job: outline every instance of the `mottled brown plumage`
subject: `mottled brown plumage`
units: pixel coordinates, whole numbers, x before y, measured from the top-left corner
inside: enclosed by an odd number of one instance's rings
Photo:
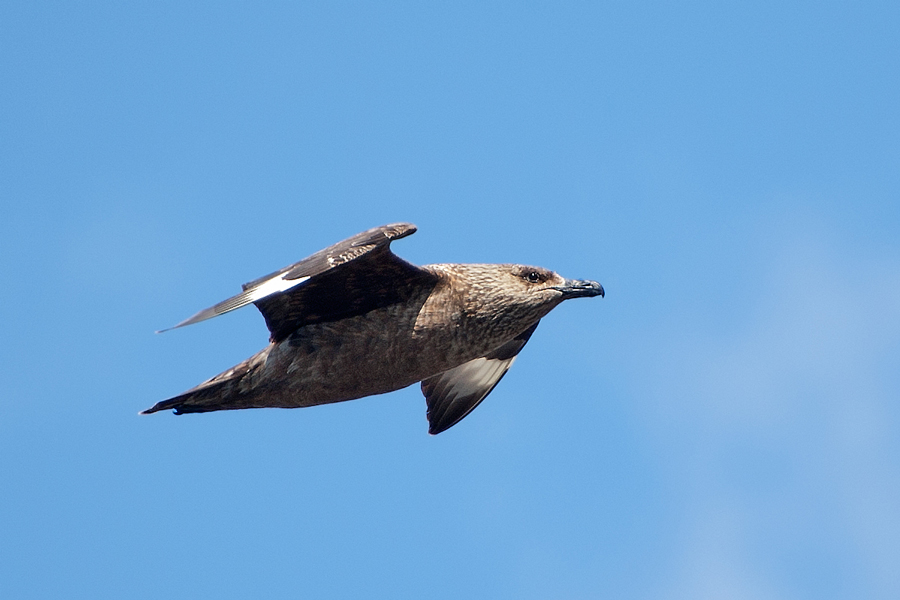
[[[411,224],[396,224],[365,231],[277,272],[244,285],[242,293],[201,312],[176,326],[190,325],[254,302],[263,315],[271,334],[269,345],[255,356],[178,396],[158,403],[143,414],[171,408],[181,413],[264,407],[296,408],[343,401],[393,391],[421,381],[428,407],[429,432],[436,434],[454,425],[478,405],[503,376],[544,315],[567,298],[603,295],[603,288],[597,282],[568,280],[542,268],[507,264],[439,264],[417,267],[402,260],[389,251],[390,242],[416,232]]]

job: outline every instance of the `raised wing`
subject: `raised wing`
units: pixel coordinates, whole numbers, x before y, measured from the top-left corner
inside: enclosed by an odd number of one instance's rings
[[[368,230],[331,246],[287,267],[243,285],[243,292],[199,312],[169,329],[177,328],[203,321],[254,303],[263,314],[274,341],[278,341],[304,323],[334,320],[353,312],[369,310],[382,304],[387,300],[379,288],[402,289],[405,285],[434,278],[430,274],[400,259],[389,251],[390,241],[410,235],[416,231],[414,224],[398,223]]]
[[[421,388],[426,400],[430,434],[435,435],[453,426],[474,410],[493,389],[512,365],[516,357],[536,329],[539,320],[526,330],[484,357],[477,358],[445,372],[422,381]]]

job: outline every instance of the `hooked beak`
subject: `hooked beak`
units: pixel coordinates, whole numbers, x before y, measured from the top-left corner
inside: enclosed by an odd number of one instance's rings
[[[566,279],[563,285],[559,286],[555,286],[552,288],[561,292],[564,299],[583,297],[605,296],[605,292],[601,284],[597,282],[589,280],[580,280]]]

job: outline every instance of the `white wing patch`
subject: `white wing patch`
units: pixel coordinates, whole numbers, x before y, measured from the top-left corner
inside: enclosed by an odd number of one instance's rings
[[[296,286],[310,279],[310,276],[303,277],[296,279],[287,279],[282,275],[270,279],[263,282],[258,286],[245,291],[244,293],[249,293],[249,301],[246,303],[251,303],[277,293],[283,292]]]
[[[309,276],[302,277],[295,279],[287,279],[285,272],[262,282],[258,285],[199,312],[174,326],[157,332],[158,333],[200,322],[224,314],[278,293],[286,291],[309,280]]]

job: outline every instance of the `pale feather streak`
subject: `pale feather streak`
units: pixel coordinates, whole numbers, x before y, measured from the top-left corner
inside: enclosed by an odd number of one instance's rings
[[[286,273],[267,280],[256,286],[218,303],[213,306],[200,311],[191,317],[172,327],[158,331],[159,333],[201,322],[243,307],[278,293],[282,293],[310,279],[309,276],[292,279],[286,278]]]
[[[431,427],[431,433],[438,433],[448,428],[469,414],[492,390],[512,365],[516,356],[505,359],[491,359],[484,357],[477,358],[424,381],[421,386],[429,407],[428,416]]]

